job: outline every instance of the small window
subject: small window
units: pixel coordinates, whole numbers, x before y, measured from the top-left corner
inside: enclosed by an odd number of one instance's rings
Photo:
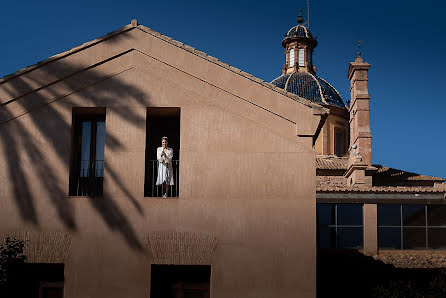
[[[305,64],[304,61],[305,63],[304,57],[305,49],[299,49],[299,65],[300,67],[304,67],[305,65]]]
[[[8,297],[46,298],[63,298],[64,271],[64,264],[50,264],[30,263],[26,263],[13,266],[8,277],[7,286]]]
[[[335,155],[340,157],[344,156],[346,151],[345,140],[345,134],[343,130],[339,128],[335,128],[335,142],[334,146],[335,151]]]
[[[405,205],[381,204],[378,207],[378,247],[384,249],[431,249],[446,248],[446,218],[444,215],[446,211],[446,205],[427,205],[407,204]]]
[[[145,197],[179,197],[180,153],[180,108],[147,108],[146,135],[146,158],[144,192]],[[167,137],[167,148],[163,149],[162,145],[163,137]],[[162,155],[164,151],[164,158]]]
[[[318,248],[347,249],[360,249],[363,245],[363,204],[317,204],[317,242]]]
[[[70,172],[69,196],[102,196],[103,192],[104,164],[105,136],[105,108],[78,108],[73,110],[73,127],[72,148]]]
[[[289,67],[293,67],[295,63],[295,49],[291,49],[290,51],[289,58]]]
[[[205,265],[151,265],[151,298],[176,298],[180,297],[201,298],[210,298],[210,284],[211,266]]]

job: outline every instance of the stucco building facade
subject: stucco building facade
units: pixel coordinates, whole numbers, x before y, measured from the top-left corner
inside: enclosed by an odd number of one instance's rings
[[[445,198],[444,179],[409,173],[372,164],[367,81],[368,65],[360,56],[350,64],[348,75],[351,85],[351,101],[346,105],[334,87],[316,75],[311,56],[318,43],[300,18],[297,25],[289,30],[281,44],[285,47],[285,64],[280,77],[268,83],[195,49],[135,22],[107,35],[0,79],[0,235],[30,241],[25,251],[29,264],[47,264],[32,270],[54,272],[33,287],[43,298],[50,289],[65,297],[316,297],[317,254],[340,249],[352,249],[366,257],[395,266],[407,253],[404,246],[394,250],[380,249],[379,209],[382,204],[399,205],[402,211],[407,204],[420,205],[428,212],[428,205],[442,205]],[[164,192],[155,182],[158,161],[155,152],[165,134],[173,151],[174,184],[168,191],[167,199],[160,196]],[[413,248],[410,253],[441,260],[443,252],[432,249],[428,242],[422,251]],[[345,208],[347,224],[332,219],[340,219]],[[402,240],[405,228],[400,224]]]

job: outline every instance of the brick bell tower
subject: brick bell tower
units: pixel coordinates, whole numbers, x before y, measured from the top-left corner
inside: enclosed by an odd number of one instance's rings
[[[349,156],[348,169],[346,173],[347,182],[348,186],[356,187],[371,186],[372,182],[371,176],[367,175],[366,170],[372,167],[371,160],[371,140],[372,136],[370,128],[369,107],[370,96],[368,92],[368,81],[367,74],[370,67],[370,64],[364,62],[358,49],[357,57],[354,62],[350,62],[347,76],[350,81],[351,102],[349,107],[350,121],[350,135]]]

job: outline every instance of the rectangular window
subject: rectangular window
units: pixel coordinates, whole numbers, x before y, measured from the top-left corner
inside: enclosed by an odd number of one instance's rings
[[[363,246],[363,204],[327,204],[317,204],[317,238],[318,248],[347,249],[361,249]]]
[[[378,205],[378,247],[382,249],[428,249],[446,248],[446,218],[444,214],[446,214],[446,205],[426,205],[408,204],[404,205],[384,204]]]
[[[303,49],[299,49],[299,67],[303,67],[305,66],[304,61],[304,56],[305,50]]]
[[[343,130],[339,128],[335,128],[335,151],[336,156],[337,156],[341,157],[345,155],[346,148],[345,143],[345,134]]]
[[[295,49],[291,49],[290,51],[289,58],[289,67],[293,67],[295,63]]]
[[[176,298],[180,297],[201,298],[210,298],[210,284],[211,266],[205,265],[151,265],[151,289],[150,298]]]
[[[26,263],[24,264],[18,264],[11,267],[9,273],[8,280],[6,285],[7,293],[6,297],[49,298],[63,298],[64,272],[64,264],[52,264],[30,263]]]
[[[69,192],[69,196],[103,196],[104,161],[105,139],[105,108],[74,108],[73,113],[72,144],[71,151],[70,179]]]
[[[180,108],[147,108],[146,135],[145,177],[144,190],[145,197],[179,197],[179,188],[180,144],[180,117],[181,113]],[[168,137],[166,151],[162,147],[162,141],[163,137]],[[161,155],[165,153],[164,157]]]

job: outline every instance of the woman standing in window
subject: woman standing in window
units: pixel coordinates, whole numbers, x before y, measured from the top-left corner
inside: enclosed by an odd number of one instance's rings
[[[157,150],[158,170],[158,174],[157,178],[156,185],[162,185],[163,197],[167,197],[168,187],[174,185],[173,172],[172,163],[173,153],[173,149],[168,147],[168,138],[164,136],[162,139],[162,147],[158,147]]]

